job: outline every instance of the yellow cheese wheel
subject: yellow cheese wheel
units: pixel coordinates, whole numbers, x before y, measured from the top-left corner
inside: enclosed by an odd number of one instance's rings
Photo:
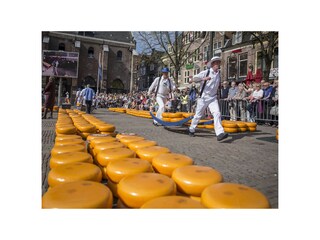
[[[118,199],[117,202],[117,208],[120,209],[129,209],[131,208],[127,206],[120,200],[122,199]]]
[[[116,148],[112,149],[108,149],[102,150],[96,155],[96,159],[99,164],[104,167],[106,167],[110,162],[118,159],[135,157],[135,152],[129,149],[125,148]]]
[[[184,119],[185,118],[182,117],[178,118],[172,118],[171,117],[170,122],[176,122],[180,121]]]
[[[167,118],[163,117],[162,120],[166,122],[171,122],[171,118]]]
[[[128,176],[139,173],[148,172],[153,172],[152,166],[151,165],[148,161],[137,158],[123,158],[125,159],[121,159],[110,162],[106,168],[106,172],[109,179],[116,183],[119,183],[121,179],[127,176]]]
[[[152,159],[157,156],[164,153],[168,153],[171,151],[168,148],[159,146],[150,146],[152,147],[147,147],[138,149],[136,152],[137,156],[142,159],[147,161],[152,162]]]
[[[54,146],[51,151],[51,156],[54,157],[59,154],[69,152],[86,152],[86,150],[84,146],[83,145],[75,144],[73,145],[58,146]]]
[[[225,128],[237,128],[238,127],[236,123],[235,122],[223,121],[222,122],[222,126]]]
[[[86,142],[81,139],[66,139],[64,140],[56,140],[55,142],[55,146],[63,146],[67,145],[78,144],[82,145],[86,147]]]
[[[154,198],[164,196],[175,195],[176,191],[176,187],[174,181],[170,178],[164,175],[155,173],[137,173],[139,174],[132,175],[125,177],[119,182],[118,187],[118,193],[119,197],[124,204],[132,208],[139,208],[146,202]]]
[[[256,127],[248,127],[249,131],[252,132],[256,131]]]
[[[80,125],[81,124],[77,125],[78,130],[82,131],[80,132],[84,132],[91,133],[96,132],[96,127],[94,125],[90,124],[82,124]]]
[[[194,113],[184,113],[182,114],[184,118],[187,118],[191,116],[194,116]]]
[[[55,141],[65,140],[70,139],[81,139],[81,136],[73,134],[74,135],[64,135],[60,134],[62,135],[56,136]]]
[[[171,177],[172,173],[176,168],[193,164],[193,159],[187,156],[182,154],[170,153],[166,153],[155,156],[152,160],[152,165],[155,170],[155,171],[168,176]]]
[[[236,127],[224,127],[224,131],[228,133],[234,133],[238,132],[238,128]]]
[[[75,163],[65,164],[52,169],[49,171],[48,178],[48,184],[50,187],[54,187],[60,184],[79,180],[85,180],[92,181],[101,182],[102,178],[102,174],[100,169],[96,165],[89,163],[85,163],[77,162]]]
[[[87,137],[87,141],[90,143],[93,139],[98,138],[110,136],[110,134],[92,134],[92,133]]]
[[[100,138],[96,138],[91,140],[90,143],[90,147],[94,149],[95,145],[99,143],[103,143],[116,142],[117,140],[116,138],[109,136],[105,136],[107,137]]]
[[[171,118],[182,118],[183,117],[182,113],[168,113],[168,117]]]
[[[172,174],[172,178],[177,185],[177,190],[188,195],[201,196],[201,192],[208,186],[212,184],[218,183],[222,181],[222,175],[216,170],[210,167],[194,165],[184,166],[175,169]]]
[[[259,208],[270,208],[268,200],[263,194],[255,189],[241,184],[231,183],[219,183],[211,185],[204,189],[201,195],[201,201],[204,206],[208,208],[250,208],[254,209]]]
[[[76,127],[73,125],[63,125],[65,126],[60,126],[56,127],[56,129],[57,133],[64,134],[75,134],[77,131]]]
[[[163,112],[162,114],[162,118],[169,118],[169,113],[167,112]]]
[[[97,124],[96,126],[99,131],[104,132],[111,132],[115,131],[115,126],[111,124]]]
[[[114,197],[118,198],[117,187],[118,189],[118,183],[116,183],[112,181],[108,178],[106,179],[108,179],[107,184],[107,185],[111,191]]]
[[[108,149],[121,148],[125,148],[126,146],[120,142],[106,142],[104,143],[97,143],[92,151],[93,156],[95,156],[102,150]]]
[[[210,124],[206,125],[204,125],[206,129],[214,129],[214,125]]]
[[[127,146],[128,146],[129,143],[140,141],[144,140],[144,138],[139,136],[126,136],[128,137],[123,137],[120,139],[119,140],[119,141]]]
[[[237,124],[237,127],[242,128],[247,128],[247,124],[244,122],[238,121],[234,122]]]
[[[128,144],[128,148],[134,151],[136,151],[140,148],[148,147],[152,146],[156,146],[157,144],[157,142],[148,140],[142,140],[140,141],[132,142]]]
[[[116,136],[117,139],[120,139],[124,137],[131,136],[139,136],[135,133],[118,133]]]
[[[248,127],[238,127],[238,132],[244,132],[248,131]]]
[[[152,199],[147,202],[141,206],[141,208],[146,209],[155,209],[159,208],[166,209],[183,209],[200,208],[204,208],[204,206],[198,201],[196,201],[190,198],[181,196],[163,196],[165,197],[160,197]]]
[[[257,125],[257,123],[255,122],[243,122],[249,127],[256,127]]]
[[[61,209],[65,208],[69,209],[74,208],[112,208],[113,198],[112,194],[109,188],[102,184],[97,182],[91,181],[82,181],[78,181],[61,184],[57,186],[52,188],[45,193],[42,198],[42,208],[56,208]]]
[[[50,158],[50,168],[52,169],[58,166],[67,164],[77,162],[94,163],[93,162],[92,156],[89,153],[83,152],[67,152],[56,155]]]

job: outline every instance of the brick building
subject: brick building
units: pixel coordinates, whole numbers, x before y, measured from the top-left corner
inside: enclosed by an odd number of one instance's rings
[[[78,61],[77,76],[71,77],[58,76],[56,82],[58,90],[60,83],[61,98],[65,97],[66,92],[69,92],[72,104],[74,102],[76,90],[88,84],[96,91],[103,92],[130,92],[130,86],[133,76],[131,72],[133,57],[133,51],[135,48],[135,42],[131,32],[42,32],[42,51],[51,51],[70,52],[78,54]],[[42,76],[42,86],[43,88],[48,80],[48,76]],[[99,73],[99,61],[101,68]],[[50,63],[46,63],[49,68]],[[45,64],[43,60],[43,65]]]

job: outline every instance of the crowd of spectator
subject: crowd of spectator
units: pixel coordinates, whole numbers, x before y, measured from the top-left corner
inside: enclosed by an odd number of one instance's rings
[[[248,121],[262,123],[277,126],[278,120],[278,80],[276,80],[269,82],[263,80],[259,83],[252,83],[248,85],[244,83],[237,83],[234,81],[230,82],[224,81],[221,86],[219,93],[220,103],[220,108],[223,118],[233,121],[239,120],[244,121]],[[104,108],[117,107],[131,109],[151,111],[155,112],[159,109],[154,95],[148,96],[147,91],[141,91],[126,94],[122,93],[100,93],[94,97],[93,102],[94,108]],[[181,90],[177,89],[174,93],[174,97],[168,101],[165,107],[167,112],[195,112],[196,102],[199,93],[199,89],[194,85]],[[210,118],[210,111],[206,111],[205,116]]]

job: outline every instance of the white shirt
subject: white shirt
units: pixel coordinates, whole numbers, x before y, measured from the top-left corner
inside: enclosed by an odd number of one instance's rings
[[[253,99],[261,99],[263,96],[263,90],[261,89],[257,91],[257,90],[254,91],[252,95],[253,97]]]
[[[174,91],[176,88],[175,82],[173,81],[174,80],[164,79],[162,75],[160,82],[159,90],[158,91],[157,96],[167,97],[169,95],[170,91],[170,84],[171,82],[171,91]],[[153,90],[156,91],[160,77],[157,77],[153,82],[150,87],[148,91],[149,96],[153,91]],[[170,83],[169,82],[170,80]]]
[[[220,71],[214,72],[212,68],[210,68],[210,72],[208,76],[211,77],[211,80],[203,81],[202,79],[206,77],[208,69],[201,72],[193,77],[194,82],[199,82],[201,81],[200,89],[200,93],[203,85],[204,84],[206,84],[202,94],[201,98],[213,98],[217,96],[217,92],[220,84]]]

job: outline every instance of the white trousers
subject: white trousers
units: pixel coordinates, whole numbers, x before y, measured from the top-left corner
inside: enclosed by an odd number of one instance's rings
[[[156,100],[159,106],[156,115],[157,118],[162,119],[162,113],[163,113],[165,109],[165,105],[167,101],[167,99],[168,98],[164,97],[158,95],[156,98]],[[155,120],[153,121],[156,123],[158,123]]]
[[[195,129],[199,121],[203,115],[207,107],[209,107],[209,109],[214,119],[214,126],[215,132],[217,136],[222,133],[224,133],[224,130],[221,123],[221,115],[217,98],[215,97],[216,98],[211,98],[207,99],[203,98],[198,98],[197,103],[196,111],[189,128],[190,132],[195,132]]]

